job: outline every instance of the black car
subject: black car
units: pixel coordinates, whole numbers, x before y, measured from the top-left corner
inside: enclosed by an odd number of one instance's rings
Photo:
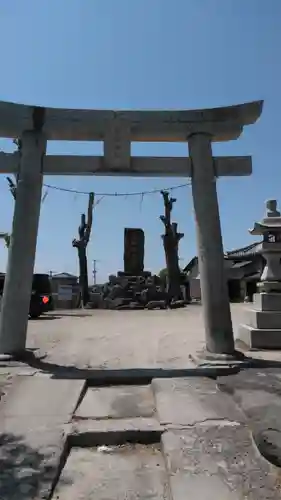
[[[34,319],[37,318],[44,313],[53,310],[53,300],[51,290],[51,286],[49,276],[46,274],[39,274],[37,273],[33,275],[33,280],[31,296],[30,303],[29,316]],[[0,274],[0,296],[2,296],[4,285],[5,276]]]
[[[51,310],[53,310],[53,300],[51,291],[51,287],[49,275],[45,274],[34,274],[33,277],[32,291],[31,295],[30,306],[29,314],[31,318],[38,318],[42,314]]]

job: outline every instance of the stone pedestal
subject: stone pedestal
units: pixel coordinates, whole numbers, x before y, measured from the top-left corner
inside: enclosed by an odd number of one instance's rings
[[[281,293],[264,292],[254,295],[253,308],[246,311],[246,323],[239,326],[239,339],[252,349],[281,349]]]

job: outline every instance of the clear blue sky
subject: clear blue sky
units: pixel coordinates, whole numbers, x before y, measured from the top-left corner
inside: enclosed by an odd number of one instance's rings
[[[253,241],[246,230],[263,215],[265,198],[280,197],[281,177],[280,163],[281,71],[281,0],[8,0],[0,0],[0,44],[1,50],[0,100],[59,107],[123,109],[144,108],[177,109],[200,108],[240,103],[257,99],[265,99],[264,111],[259,123],[246,129],[238,141],[215,144],[213,150],[216,155],[253,154],[253,175],[248,178],[219,179],[218,188],[225,250],[245,245]],[[146,237],[145,264],[147,269],[157,271],[164,266],[164,256],[160,235],[163,227],[158,218],[163,209],[160,195],[146,196],[141,204],[141,198],[118,199],[104,198],[94,213],[92,238],[88,248],[89,260],[98,259],[98,280],[105,280],[108,274],[123,268],[123,230],[125,226],[143,227]],[[42,208],[35,269],[77,272],[77,255],[70,243],[77,232],[80,214],[86,207],[87,197],[49,191]],[[46,177],[45,182],[65,187],[98,192],[140,191],[180,184],[184,179]],[[183,264],[196,254],[196,248],[190,187],[175,192],[178,201],[174,211],[174,219],[185,236],[179,249]],[[187,155],[187,145],[133,144],[133,153],[143,155]],[[13,205],[4,176],[0,177],[0,231],[10,231]],[[76,143],[48,143],[48,152],[86,154],[101,152],[101,145]],[[5,270],[7,252],[2,243],[0,249],[0,269]],[[1,140],[0,147],[7,151],[11,149],[10,142]]]

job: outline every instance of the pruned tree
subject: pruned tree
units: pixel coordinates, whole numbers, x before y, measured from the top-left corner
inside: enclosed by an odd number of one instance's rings
[[[78,253],[79,265],[79,283],[81,288],[82,302],[84,307],[89,301],[88,271],[87,258],[87,254],[86,250],[89,242],[91,233],[94,201],[94,193],[89,193],[88,207],[87,216],[87,220],[84,212],[81,216],[81,222],[78,231],[79,239],[73,239],[72,244],[73,247],[77,248]]]
[[[177,223],[171,222],[171,214],[176,198],[171,198],[168,191],[161,191],[164,203],[165,215],[160,217],[160,219],[163,223],[165,228],[165,232],[162,236],[163,243],[165,254],[167,271],[168,291],[170,301],[181,300],[183,299],[181,287],[181,271],[179,265],[178,248],[179,242],[183,237],[185,233],[178,233],[177,228]]]

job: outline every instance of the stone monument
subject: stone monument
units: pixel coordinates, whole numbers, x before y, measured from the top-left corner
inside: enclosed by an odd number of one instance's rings
[[[149,271],[144,271],[144,262],[145,238],[144,231],[140,228],[125,228],[124,233],[124,271],[118,271],[117,276],[113,275],[109,276],[108,283],[105,284],[101,306],[110,309],[134,309],[155,308],[166,308],[168,303],[167,298],[167,294],[160,289],[160,279]]]
[[[144,254],[145,240],[144,231],[139,228],[125,228],[124,233],[124,273],[129,275],[138,276],[142,275],[144,268]]]
[[[266,349],[281,348],[281,217],[280,213],[277,209],[277,204],[276,200],[268,200],[266,203],[267,212],[265,218],[260,222],[255,223],[253,229],[248,232],[253,235],[258,235],[263,237],[260,252],[264,258],[266,263],[258,285],[260,293],[256,293],[254,296],[253,308],[247,310],[247,323],[239,326],[239,339],[251,348],[258,349]]]

